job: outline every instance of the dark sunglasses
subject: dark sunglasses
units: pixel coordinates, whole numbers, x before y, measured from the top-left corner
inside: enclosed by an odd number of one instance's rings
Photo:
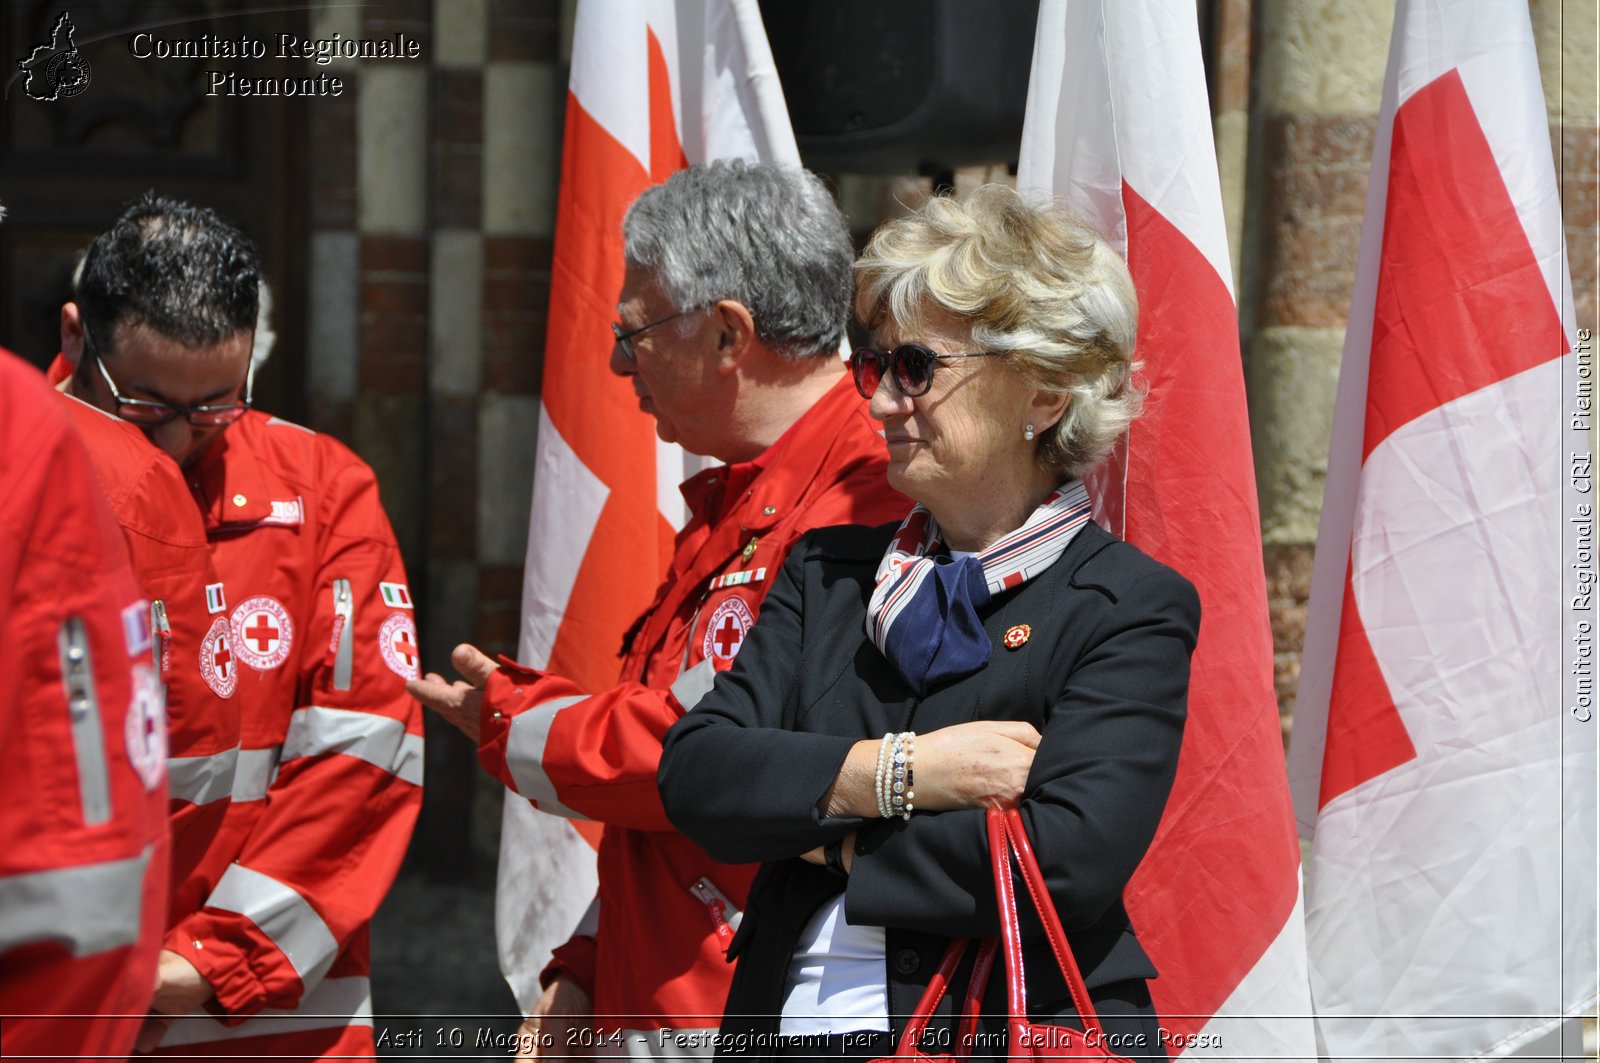
[[[923,345],[913,343],[900,345],[887,352],[871,347],[859,347],[851,354],[850,367],[855,387],[863,398],[870,399],[877,390],[887,371],[898,390],[907,397],[917,397],[926,393],[930,387],[935,369],[941,361],[965,358],[999,356],[1007,352],[977,352],[957,354],[940,354]]]

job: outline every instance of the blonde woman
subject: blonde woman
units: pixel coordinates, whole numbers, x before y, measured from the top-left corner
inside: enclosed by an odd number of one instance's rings
[[[722,1056],[886,1054],[952,938],[995,935],[998,927],[982,809],[1018,805],[1114,1053],[1136,1058],[1165,1059],[1146,981],[1156,975],[1130,925],[1121,894],[1152,839],[1176,771],[1200,607],[1188,581],[1093,524],[1082,476],[1104,458],[1140,408],[1131,377],[1137,306],[1123,261],[1072,214],[990,185],[963,202],[941,197],[878,230],[857,265],[856,313],[874,340],[851,357],[855,382],[883,427],[891,485],[918,503],[900,525],[823,529],[796,545],[733,669],[669,732],[659,781],[669,817],[720,861],[763,861],[732,953],[739,960],[722,1027]],[[1035,1020],[1075,1025],[1075,1011],[1041,936],[1028,936],[1029,1005]],[[1002,1023],[988,1026],[976,1056],[1003,1052]],[[996,977],[984,1012],[1004,1016],[1004,994]],[[942,1038],[959,991],[944,999]]]

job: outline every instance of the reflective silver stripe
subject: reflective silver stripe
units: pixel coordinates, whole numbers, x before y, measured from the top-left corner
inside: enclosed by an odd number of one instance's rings
[[[235,863],[230,865],[206,902],[208,906],[244,915],[256,924],[286,956],[303,982],[309,985],[325,974],[338,952],[337,942],[325,923],[305,899],[290,887],[262,873]]]
[[[240,749],[238,756],[231,797],[234,802],[244,802],[264,799],[269,788],[276,777],[281,747],[275,746],[261,749]]]
[[[711,1059],[714,1055],[717,1027],[638,1030],[628,1029],[604,1035],[604,1040],[596,1046],[596,1056],[645,1060],[672,1059]]]
[[[407,782],[420,786],[423,781],[424,742],[422,736],[409,734],[401,721],[367,712],[311,706],[292,713],[281,760],[285,762],[301,757],[328,753],[348,755],[369,763]]]
[[[250,1019],[236,1026],[225,1026],[202,1009],[176,1019],[159,1044],[166,1047],[351,1026],[373,1026],[369,978],[361,976],[324,979],[303,996],[297,1009],[263,1009]]]
[[[85,824],[91,826],[103,824],[111,818],[110,791],[100,704],[95,682],[93,662],[85,622],[79,615],[65,618],[58,632],[58,649],[79,783],[81,811]]]
[[[75,956],[84,957],[135,943],[139,937],[144,876],[153,851],[148,847],[136,857],[0,877],[0,954],[26,944],[53,940],[65,944]]]
[[[333,674],[333,686],[335,690],[348,691],[351,686],[353,666],[353,650],[354,606],[351,584],[348,579],[335,579],[333,583],[334,614],[341,621]]]
[[[236,747],[225,751],[209,755],[170,758],[167,766],[170,797],[198,805],[208,804],[232,796],[241,751]]]
[[[712,659],[708,657],[693,667],[681,673],[669,689],[686,711],[694,709],[699,702],[712,688],[717,674]]]
[[[553,719],[560,711],[585,699],[585,694],[553,699],[523,712],[513,718],[509,730],[506,756],[508,769],[514,781],[516,791],[523,796],[537,801],[541,811],[568,818],[583,819],[589,818],[563,805],[558,799],[556,789],[543,767],[543,760]]]

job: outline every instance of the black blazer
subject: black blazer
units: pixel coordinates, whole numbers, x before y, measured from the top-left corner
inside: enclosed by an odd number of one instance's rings
[[[1155,971],[1136,939],[1122,903],[1122,891],[1151,842],[1175,775],[1184,720],[1190,657],[1199,631],[1199,600],[1188,580],[1091,524],[1084,526],[1054,566],[979,610],[994,651],[982,671],[915,696],[865,635],[864,619],[877,568],[896,526],[821,528],[796,543],[734,665],[667,734],[659,781],[667,814],[679,829],[724,863],[763,861],[731,953],[739,959],[723,1025],[724,1034],[769,1034],[777,1028],[790,957],[801,930],[824,902],[844,889],[850,922],[887,927],[886,967],[893,1026],[898,1034],[952,937],[991,936],[999,930],[981,810],[913,814],[910,820],[822,818],[817,807],[854,742],[901,730],[925,732],[974,719],[1026,719],[1043,733],[1020,810],[1092,997],[1136,998]],[[1028,935],[1030,1011],[1039,1019],[1070,1017],[1072,1008],[1040,934]],[[852,873],[844,881],[797,855],[857,831]],[[1031,626],[1031,638],[1015,651],[1003,647],[1004,632],[1018,623]],[[987,1012],[1004,1014],[1003,979],[994,978]],[[722,1044],[767,1056],[762,1036]]]

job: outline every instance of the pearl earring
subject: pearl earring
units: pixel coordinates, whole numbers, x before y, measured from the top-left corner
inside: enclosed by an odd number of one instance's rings
[[[1034,426],[1031,422],[1025,426],[1024,439],[1031,442],[1035,436]]]

